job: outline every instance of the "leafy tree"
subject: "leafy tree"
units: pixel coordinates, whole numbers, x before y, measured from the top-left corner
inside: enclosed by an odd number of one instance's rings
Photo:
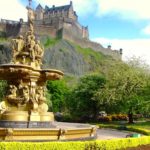
[[[117,64],[112,65],[112,67],[107,73],[107,83],[103,89],[99,89],[99,91],[94,95],[94,99],[98,101],[99,101],[100,104],[105,104],[105,107],[108,112],[120,112],[127,113],[129,118],[129,123],[133,123],[133,113],[141,111],[142,107],[145,107],[144,102],[145,104],[145,100],[143,97],[143,92],[147,87],[147,82],[149,79],[149,75],[146,74],[145,70],[144,70],[138,66],[134,65],[133,64],[133,63],[126,64],[121,62],[117,62]]]
[[[51,111],[52,111],[52,104],[51,95],[47,90],[45,94],[46,98],[47,102],[46,100],[48,106],[48,110]]]
[[[65,108],[65,100],[66,96],[69,91],[68,87],[67,86],[65,81],[63,80],[59,80],[61,81],[48,81],[47,84],[48,93],[51,95],[52,107],[54,112],[62,112]]]
[[[72,92],[70,96],[71,98],[69,99],[70,103],[69,104],[70,110],[73,115],[80,116],[82,119],[82,117],[86,117],[93,116],[94,119],[97,115],[100,109],[99,105],[98,105],[97,101],[94,101],[93,98],[94,94],[98,91],[99,88],[103,88],[104,85],[106,81],[104,77],[101,75],[95,74],[93,75],[88,75],[84,77],[81,78],[77,86]]]

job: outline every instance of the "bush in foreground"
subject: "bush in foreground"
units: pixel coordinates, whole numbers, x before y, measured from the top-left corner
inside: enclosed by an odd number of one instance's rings
[[[150,144],[150,136],[145,137],[137,138],[115,139],[111,140],[100,140],[92,141],[74,142],[38,142],[40,143],[34,142],[30,142],[32,143],[26,142],[1,142],[0,145],[0,150],[34,150],[48,150],[46,149],[53,150],[120,150],[125,149],[129,147],[136,147],[140,145],[145,145]]]

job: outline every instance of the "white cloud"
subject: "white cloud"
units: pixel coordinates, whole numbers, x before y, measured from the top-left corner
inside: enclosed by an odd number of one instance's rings
[[[97,0],[72,0],[75,12],[76,10],[79,15],[85,15],[83,16],[87,15],[87,14],[95,11],[94,7],[96,4]],[[48,5],[50,7],[53,5],[59,6],[64,5],[68,5],[70,2],[70,0],[48,0],[50,1],[46,0],[36,0],[37,3],[41,3],[43,5]]]
[[[150,10],[149,8],[150,4],[150,0],[97,0],[98,2],[98,7],[99,7],[98,11],[98,15],[112,14],[114,13],[120,15],[121,15],[122,18],[129,19],[150,19]]]
[[[149,25],[145,27],[142,31],[144,34],[149,35],[150,35],[150,23]]]
[[[72,0],[75,11],[77,11],[78,15],[81,16],[88,16],[89,13],[92,13],[100,15],[111,14],[117,14],[124,18],[129,19],[150,19],[150,10],[149,8],[150,4],[150,0]],[[26,15],[26,10],[24,6],[20,4],[19,0],[6,0],[2,1],[2,0],[0,2],[0,17],[2,18],[13,19],[17,20],[22,17],[23,18],[27,18]],[[61,5],[65,5],[70,3],[70,0],[33,0],[37,3],[41,3],[44,7],[44,5],[47,5],[51,7],[53,5],[59,6]]]
[[[26,6],[23,6],[19,0],[6,0],[2,1],[2,0],[0,2],[0,18],[12,20],[20,20],[18,19],[22,18],[26,20],[27,20],[27,13]],[[73,2],[74,10],[78,12],[76,13],[80,16],[85,16],[90,13],[96,11],[93,9],[96,4],[96,0],[90,1],[92,0],[72,0]],[[37,4],[39,3],[43,6],[48,5],[50,8],[53,5],[59,6],[66,5],[70,4],[70,0],[38,0],[34,0]]]
[[[128,58],[132,58],[134,56],[142,58],[144,60],[150,65],[150,39],[130,39],[132,40],[128,39],[115,39],[99,38],[95,38],[97,39],[92,39],[95,41],[100,43],[105,47],[110,44],[112,47],[112,49],[120,50],[118,49],[122,48],[123,50],[123,60],[126,60]]]
[[[18,2],[18,0],[1,0],[0,3],[0,18],[3,19],[15,20],[19,20],[20,18],[24,18],[26,21],[27,17],[27,11],[25,7]]]

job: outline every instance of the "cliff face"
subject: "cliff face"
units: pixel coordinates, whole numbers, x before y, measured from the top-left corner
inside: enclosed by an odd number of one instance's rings
[[[80,76],[90,72],[96,72],[102,69],[103,65],[104,67],[105,65],[106,60],[111,59],[113,58],[106,56],[99,52],[93,51],[92,49],[88,48],[81,48],[81,47],[77,45],[72,43],[65,40],[53,40],[48,38],[44,38],[42,41],[45,46],[45,51],[43,61],[43,68],[59,69],[63,71],[66,75]],[[11,56],[11,51],[7,43],[7,42],[0,44],[0,63],[6,63],[10,62]]]
[[[59,42],[52,47],[51,48],[47,48],[45,51],[43,63],[43,67],[46,68],[52,68],[59,69],[63,71],[68,74],[79,75],[81,75],[88,71],[88,64],[84,61],[83,56],[79,53],[77,51],[75,47],[68,42],[64,40],[60,40]]]
[[[9,44],[4,42],[5,43],[1,42],[3,43],[0,42],[0,64],[6,63],[10,62],[11,56],[11,52]]]

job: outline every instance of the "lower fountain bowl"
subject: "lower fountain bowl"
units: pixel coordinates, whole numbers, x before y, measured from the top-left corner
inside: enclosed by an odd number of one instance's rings
[[[0,125],[4,127],[1,127],[0,130],[0,141],[26,141],[30,142],[37,141],[35,142],[44,141],[66,141],[88,140],[95,139],[96,137],[96,128],[95,126],[87,125],[78,125],[78,128],[77,126],[63,125],[59,125],[58,123],[54,122],[50,122],[45,124],[45,122],[10,122],[2,121],[1,120]],[[28,125],[26,128],[25,126],[28,124]],[[5,128],[4,126],[5,123]],[[22,124],[21,126],[19,125]],[[7,123],[7,127],[6,125]],[[46,128],[45,126],[46,124]]]

